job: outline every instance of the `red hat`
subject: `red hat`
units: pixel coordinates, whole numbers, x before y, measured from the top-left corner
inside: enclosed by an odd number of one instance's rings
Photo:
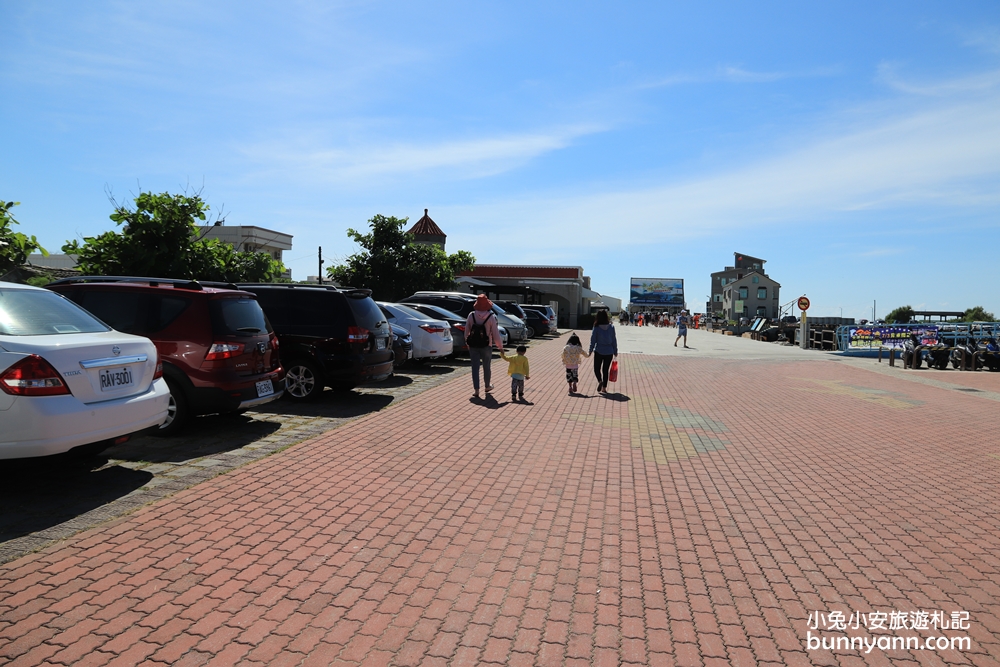
[[[493,304],[488,298],[485,294],[479,294],[476,299],[474,306],[474,310],[479,311],[488,311],[492,310]]]

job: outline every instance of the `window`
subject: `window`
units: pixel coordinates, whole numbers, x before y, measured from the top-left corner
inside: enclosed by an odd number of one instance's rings
[[[67,299],[48,291],[19,289],[1,289],[0,294],[0,335],[13,336],[26,336],[80,333],[93,333],[107,331],[107,327],[93,316]]]
[[[762,266],[758,263],[754,263],[753,266],[754,269],[760,269],[761,267]]]
[[[756,276],[756,275],[752,277],[752,283],[757,284],[759,283],[759,276]]]
[[[723,277],[721,279],[721,283],[724,287],[726,285],[728,281],[727,278]]]
[[[722,296],[721,294],[718,294],[714,295],[714,301],[717,302],[721,302],[722,300]]]
[[[748,299],[748,287],[740,287],[739,290],[739,299],[744,300]]]
[[[181,297],[161,295],[156,295],[151,298],[151,312],[152,320],[150,326],[150,332],[157,332],[163,330],[173,322],[190,304],[190,300]]]
[[[143,294],[137,291],[83,290],[75,300],[85,309],[114,329],[124,333],[143,335],[146,329],[144,325],[146,300]]]
[[[767,297],[767,288],[765,287],[760,287],[757,291],[757,298],[760,299],[766,299]]]
[[[762,306],[761,306],[757,308],[756,313],[758,317],[766,317],[766,307]]]

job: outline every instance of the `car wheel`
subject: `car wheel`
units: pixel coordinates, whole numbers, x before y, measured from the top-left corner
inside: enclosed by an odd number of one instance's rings
[[[526,337],[526,338],[530,339],[535,337],[535,330],[531,327],[527,327],[525,331]]]
[[[286,370],[286,393],[291,399],[301,401],[313,399],[321,393],[324,387],[321,374],[314,363],[307,361],[295,361]]]
[[[169,379],[166,381],[170,392],[167,419],[152,435],[160,437],[170,437],[181,431],[191,417],[188,401],[179,384]]]

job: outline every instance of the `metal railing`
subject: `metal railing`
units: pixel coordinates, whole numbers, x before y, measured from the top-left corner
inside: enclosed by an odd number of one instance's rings
[[[937,324],[929,326],[936,326],[938,340],[949,347],[957,347],[969,341],[979,342],[991,338],[1000,339],[1000,322],[975,322],[955,324]],[[850,347],[850,329],[866,328],[854,325],[836,327],[836,349],[842,352],[862,354],[878,352],[880,345],[874,345],[867,347]],[[900,329],[913,330],[927,329],[929,325],[925,324],[877,325]]]

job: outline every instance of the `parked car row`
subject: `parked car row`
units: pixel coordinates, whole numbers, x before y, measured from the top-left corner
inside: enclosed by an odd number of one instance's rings
[[[77,277],[54,282],[46,290],[0,282],[0,459],[55,454],[72,450],[94,452],[147,430],[156,435],[174,435],[195,415],[244,411],[287,395],[294,400],[311,400],[328,387],[339,391],[386,379],[407,360],[423,361],[466,353],[465,324],[476,297],[458,292],[418,292],[400,303],[374,302],[369,290],[314,285],[197,283],[193,281],[127,277]],[[503,301],[493,307],[506,345],[554,330],[554,316]]]

